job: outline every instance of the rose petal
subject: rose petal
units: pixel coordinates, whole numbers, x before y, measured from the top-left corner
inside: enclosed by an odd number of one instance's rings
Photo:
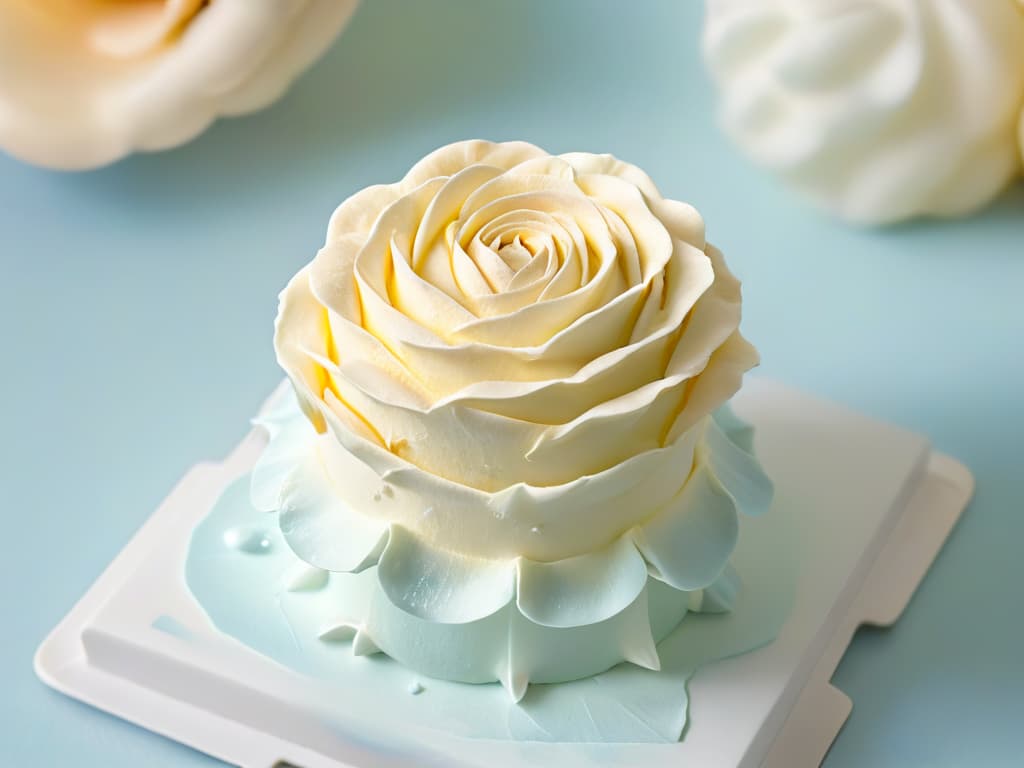
[[[527,461],[543,464],[563,460],[565,456],[580,457],[589,455],[590,474],[614,465],[642,452],[663,447],[663,440],[686,394],[687,378],[677,376],[658,380],[596,406],[567,424],[548,428],[530,448],[526,456]],[[593,449],[594,444],[603,446],[599,452]]]
[[[713,354],[704,370],[695,379],[685,406],[677,416],[669,434],[669,441],[691,429],[703,416],[716,408],[726,399],[739,390],[743,375],[760,360],[756,351],[736,330]]]
[[[752,426],[737,416],[733,410],[731,404],[727,402],[713,413],[713,417],[720,428],[733,443],[749,454],[753,454],[753,442],[754,430]]]
[[[473,165],[460,170],[445,181],[431,200],[418,224],[411,252],[413,269],[419,271],[430,246],[443,235],[449,225],[457,219],[465,201],[480,185],[486,183],[500,175],[502,169],[487,165]]]
[[[735,604],[739,591],[742,586],[739,575],[731,565],[727,565],[719,577],[710,585],[698,592],[689,594],[700,595],[696,603],[690,609],[701,613],[725,613],[731,611]]]
[[[547,157],[547,153],[533,145],[523,141],[501,142],[493,142],[481,140],[471,140],[452,143],[432,152],[416,163],[408,173],[402,183],[408,188],[415,187],[430,179],[441,177],[451,177],[469,166],[478,165],[494,166],[506,171],[530,159]]]
[[[100,6],[105,12],[97,16],[90,25],[89,38],[95,48],[111,56],[126,57],[138,56],[152,50],[182,28],[203,6],[202,0],[160,0],[156,2],[138,2],[106,4]]]
[[[692,465],[694,448],[701,430],[691,430],[666,448],[641,454],[597,475],[577,478],[565,484],[539,488],[518,484],[496,493],[483,492],[420,469],[393,452],[357,436],[336,421],[333,411],[325,412],[333,436],[341,443],[342,449],[396,489],[395,501],[402,501],[387,518],[451,549],[496,558],[512,558],[523,556],[536,561],[553,561],[603,548],[628,529],[650,518],[651,511],[662,507],[677,495]],[[540,527],[547,535],[533,535],[532,527]]]
[[[308,563],[324,570],[338,572],[358,572],[376,563],[387,539],[387,525],[353,510],[342,500],[331,486],[325,473],[318,452],[314,451],[296,466],[281,494],[281,510],[279,525],[286,542],[296,555]]]
[[[774,491],[773,484],[754,457],[730,439],[713,418],[708,418],[706,422],[705,435],[705,448],[708,462],[717,479],[727,491],[744,514],[754,516],[766,513],[771,505]]]
[[[649,522],[633,531],[636,546],[656,570],[656,577],[677,589],[690,591],[703,588],[714,582],[724,568],[737,540],[738,526],[736,502],[724,488],[707,465],[702,463],[697,466],[679,496]]]
[[[281,492],[287,479],[294,470],[296,464],[317,434],[310,422],[302,416],[291,384],[285,381],[271,397],[262,414],[254,423],[267,431],[269,441],[253,467],[250,486],[250,498],[254,508],[262,511],[277,512],[281,506]]]
[[[515,587],[515,566],[509,561],[472,558],[433,548],[400,526],[392,526],[389,542],[380,557],[378,576],[384,592],[392,603],[406,612],[417,617],[444,624],[463,624],[478,620],[497,612],[512,600]]]
[[[618,177],[624,179],[637,187],[647,196],[653,198],[660,198],[661,194],[647,173],[638,167],[608,154],[574,153],[566,153],[559,156],[564,161],[571,165],[578,175],[589,174],[598,174]]]
[[[629,537],[620,537],[609,547],[600,551],[548,563],[540,563],[524,559],[519,562],[517,589],[517,603],[520,611],[534,623],[550,627],[574,627],[594,624],[621,613],[635,600],[644,588],[648,577],[646,564]]]
[[[324,357],[330,357],[330,351],[327,346],[328,335],[324,332],[328,323],[326,309],[314,298],[309,285],[310,266],[306,266],[295,275],[280,295],[279,309],[275,324],[274,346],[279,364],[287,373],[297,392],[299,405],[318,431],[324,430],[324,422],[318,404],[329,382],[326,373],[320,365],[309,357],[306,350],[315,350]]]

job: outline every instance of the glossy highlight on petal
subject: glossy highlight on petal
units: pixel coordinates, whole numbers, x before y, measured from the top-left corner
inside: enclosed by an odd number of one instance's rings
[[[634,540],[647,561],[655,567],[658,577],[677,589],[689,591],[706,587],[718,577],[735,545],[738,533],[738,514],[735,500],[731,497],[706,464],[699,464],[678,498],[650,522],[634,531]]]
[[[326,479],[317,454],[307,456],[286,479],[281,493],[280,528],[289,547],[301,558],[312,565],[327,571],[344,572],[357,572],[375,564],[387,540],[387,526],[359,514],[334,495],[326,485]]]
[[[549,563],[539,563],[527,560],[519,560],[517,590],[517,606],[525,617],[538,624],[551,627],[566,627],[596,624],[621,612],[634,601],[644,588],[648,577],[646,565],[631,541],[623,536],[605,550]]]
[[[513,564],[505,561],[485,561],[431,548],[399,526],[393,526],[387,546],[380,557],[378,576],[384,592],[395,605],[414,616],[434,622],[449,624],[469,623],[493,614],[511,601],[515,591],[515,569]]]

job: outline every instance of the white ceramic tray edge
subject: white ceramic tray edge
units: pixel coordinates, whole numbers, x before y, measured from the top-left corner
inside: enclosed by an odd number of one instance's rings
[[[761,768],[791,768],[821,764],[853,709],[853,701],[830,681],[860,625],[890,626],[899,619],[964,511],[974,492],[974,478],[963,464],[944,454],[932,452],[923,477],[878,556],[845,618],[839,625],[778,733],[767,755],[761,763]]]

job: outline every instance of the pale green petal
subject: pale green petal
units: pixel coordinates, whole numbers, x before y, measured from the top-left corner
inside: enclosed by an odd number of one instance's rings
[[[338,572],[357,572],[376,563],[387,537],[387,525],[351,510],[333,491],[324,472],[317,453],[311,452],[296,468],[285,484],[281,498],[280,529],[288,545],[302,560],[324,570]]]
[[[675,588],[688,591],[706,587],[720,575],[735,545],[738,534],[738,525],[736,503],[706,464],[699,464],[678,497],[651,521],[634,532],[635,543],[644,556],[654,567],[659,578]]]
[[[433,548],[401,526],[392,526],[389,541],[380,557],[378,576],[383,590],[394,605],[419,618],[446,624],[465,624],[488,616],[498,611],[512,600],[515,588],[515,567],[512,561],[475,558]]]
[[[551,627],[574,627],[595,624],[618,614],[627,608],[643,590],[648,578],[646,565],[630,539],[621,537],[604,550],[548,563],[521,560],[519,564],[517,601],[521,613],[536,624]]]

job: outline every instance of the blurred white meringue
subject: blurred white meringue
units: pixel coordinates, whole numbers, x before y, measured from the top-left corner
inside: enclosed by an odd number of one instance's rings
[[[166,149],[193,138],[219,116],[243,113],[265,106],[281,95],[291,81],[324,51],[350,18],[359,0],[0,0],[0,148],[28,162],[63,169],[82,169],[107,164],[133,151]]]
[[[958,215],[976,209],[995,197],[1020,170],[1021,158],[1016,132],[1024,96],[1024,11],[1016,0],[708,0],[704,40],[705,59],[720,90],[720,119],[727,133],[758,163],[772,169],[827,208],[846,219],[882,224],[919,215]]]

